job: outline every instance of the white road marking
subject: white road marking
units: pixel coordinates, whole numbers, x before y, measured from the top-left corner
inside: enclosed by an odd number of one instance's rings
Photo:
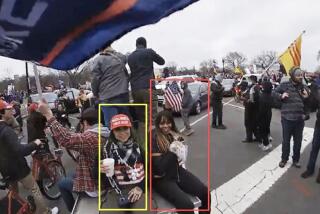
[[[232,106],[233,107],[241,109],[244,109],[244,107],[236,105],[231,104],[228,102],[223,104],[225,105]]]
[[[282,150],[282,146],[280,145],[261,159],[239,174],[230,180],[211,192],[212,199],[211,202],[212,214],[239,214],[243,213],[259,199],[265,192],[269,190],[276,181],[288,170],[291,165],[289,161],[284,169],[277,166],[280,160]],[[301,149],[301,154],[307,146],[312,141],[314,129],[312,128],[305,127],[303,133],[303,139]],[[293,144],[292,140],[290,144]]]
[[[203,119],[209,116],[208,115],[208,114],[205,114],[205,115],[199,118],[193,122],[189,124],[192,126],[194,125]],[[225,105],[230,105],[232,104],[228,104],[234,100],[232,99],[231,99],[225,103],[222,104]],[[180,132],[184,131],[185,128],[183,128],[179,130]],[[214,111],[211,111],[209,112],[210,116],[213,112]]]

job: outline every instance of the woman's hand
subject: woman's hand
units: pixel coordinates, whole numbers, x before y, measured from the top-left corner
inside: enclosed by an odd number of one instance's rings
[[[135,188],[134,186],[133,190],[132,188],[128,194],[128,198],[131,203],[133,203],[137,201],[141,198],[143,192],[141,188],[136,186]]]

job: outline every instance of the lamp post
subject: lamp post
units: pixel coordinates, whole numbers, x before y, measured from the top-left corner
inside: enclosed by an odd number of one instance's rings
[[[223,76],[225,73],[225,68],[224,67],[225,61],[224,57],[222,60],[223,68]]]

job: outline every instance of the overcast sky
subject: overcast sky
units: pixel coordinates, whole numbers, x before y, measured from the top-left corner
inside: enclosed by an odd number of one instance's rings
[[[148,46],[165,58],[166,62],[175,62],[180,67],[198,67],[201,61],[212,58],[216,59],[221,65],[221,60],[229,51],[237,51],[242,53],[251,61],[253,57],[266,50],[273,50],[280,54],[294,41],[303,30],[307,30],[302,39],[302,54],[301,67],[313,72],[320,63],[316,60],[318,50],[320,50],[320,17],[319,13],[320,5],[320,1],[316,0],[270,0],[266,1],[248,0],[201,0],[188,7],[162,20],[156,24],[139,28],[129,33],[115,42],[112,46],[119,51],[123,53],[132,52],[135,48],[135,39],[140,36],[144,36],[147,40]],[[17,74],[23,74],[25,71],[24,63],[19,62],[0,57],[0,78]]]

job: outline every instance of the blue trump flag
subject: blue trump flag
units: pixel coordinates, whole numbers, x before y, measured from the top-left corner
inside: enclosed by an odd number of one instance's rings
[[[33,61],[45,66],[52,67],[56,69],[65,70],[74,68],[95,54],[100,50],[133,29],[148,24],[154,23],[176,11],[181,9],[198,0],[0,0],[0,55],[21,60]]]

